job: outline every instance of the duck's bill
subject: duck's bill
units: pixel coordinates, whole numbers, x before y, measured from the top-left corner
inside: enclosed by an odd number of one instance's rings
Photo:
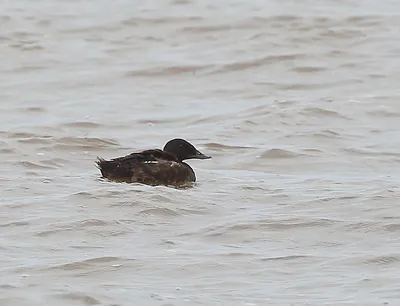
[[[199,151],[197,151],[196,154],[190,157],[192,159],[211,159],[211,156],[208,156],[204,154]]]

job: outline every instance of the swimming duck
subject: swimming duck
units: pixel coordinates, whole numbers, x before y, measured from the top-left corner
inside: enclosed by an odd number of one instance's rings
[[[199,151],[191,144],[183,139],[172,139],[165,144],[163,150],[157,149],[152,149],[130,154],[125,156],[112,159],[108,161],[98,157],[96,164],[103,177],[112,180],[126,182],[136,182],[149,185],[170,185],[175,186],[184,185],[196,181],[196,177],[192,168],[182,160],[193,159],[210,159],[211,157],[203,154]]]

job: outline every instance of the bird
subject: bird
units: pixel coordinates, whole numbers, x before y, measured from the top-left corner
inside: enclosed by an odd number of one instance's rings
[[[132,183],[139,183],[154,186],[160,185],[171,186],[182,186],[196,182],[196,176],[194,170],[183,160],[194,159],[211,159],[211,157],[202,153],[186,140],[179,138],[175,138],[167,142],[162,150],[158,149],[150,149],[139,152],[132,153],[128,155],[107,160],[97,156],[96,166],[100,171],[103,178],[114,181]]]

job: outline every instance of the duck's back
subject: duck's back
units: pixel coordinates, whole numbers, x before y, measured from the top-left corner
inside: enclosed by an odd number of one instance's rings
[[[107,161],[103,159],[98,159],[97,164],[104,178],[120,181],[135,182],[151,185],[179,185],[195,181],[196,179],[194,172],[190,166],[183,162],[179,162],[175,156],[161,150],[147,150],[139,153],[135,153],[122,157],[117,158]]]

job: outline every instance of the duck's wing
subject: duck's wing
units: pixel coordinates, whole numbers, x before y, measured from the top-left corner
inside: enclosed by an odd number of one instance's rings
[[[141,155],[147,160],[147,158],[152,161],[172,161],[179,162],[179,161],[175,155],[169,153],[159,149],[153,149],[151,150],[146,150],[139,153]]]
[[[146,150],[141,152],[136,153],[132,153],[128,155],[125,156],[112,159],[110,161],[121,163],[135,163],[146,162],[163,160],[174,161],[178,161],[176,157],[173,155],[158,149],[154,149],[150,150]]]
[[[112,179],[130,180],[132,176],[132,169],[138,168],[142,164],[147,164],[159,162],[178,162],[177,158],[173,155],[158,149],[153,149],[136,153],[132,153],[128,155],[121,157],[115,158],[107,161],[99,157],[96,162],[97,166],[100,170],[103,176],[104,177]]]

